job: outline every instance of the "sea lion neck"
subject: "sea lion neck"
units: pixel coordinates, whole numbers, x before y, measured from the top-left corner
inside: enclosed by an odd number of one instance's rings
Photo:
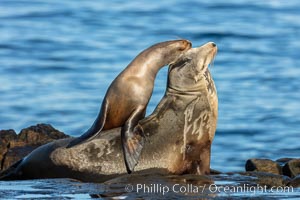
[[[130,74],[136,76],[145,78],[154,82],[154,80],[159,70],[173,61],[169,61],[170,59],[165,58],[167,57],[166,53],[158,49],[154,50],[148,49],[138,55],[128,66],[125,70],[126,72],[130,72]]]
[[[208,90],[207,89],[207,83],[203,76],[198,82],[197,84],[183,84],[183,88],[180,84],[172,84],[169,80],[168,82],[168,86],[166,92],[167,94],[176,95],[180,95],[195,96],[204,95],[202,94],[207,94]]]

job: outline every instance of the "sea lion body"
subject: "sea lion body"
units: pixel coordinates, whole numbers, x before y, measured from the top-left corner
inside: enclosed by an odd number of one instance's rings
[[[207,67],[212,60],[217,50],[216,46],[212,43],[208,43],[200,47],[191,49],[186,52],[173,64],[169,68],[169,73],[166,93],[152,114],[139,122],[144,131],[146,139],[144,147],[134,173],[149,172],[156,172],[176,174],[208,174],[210,166],[210,149],[216,128],[218,104],[215,86]],[[3,179],[61,178],[73,178],[85,181],[92,181],[101,182],[126,173],[121,145],[120,128],[116,128],[102,132],[91,140],[83,144],[70,149],[64,148],[74,139],[70,138],[56,141],[40,147],[14,166],[9,169],[3,174]]]
[[[82,143],[86,141],[91,140],[99,134],[103,130],[107,130],[118,127],[122,127],[121,136],[122,134],[122,144],[124,152],[125,161],[128,173],[132,171],[137,162],[144,143],[143,131],[138,121],[144,118],[147,106],[153,91],[155,77],[160,68],[173,62],[184,52],[191,48],[191,43],[187,40],[175,40],[156,44],[141,52],[116,78],[109,87],[102,104],[100,112],[92,127],[84,134],[70,143],[68,148]]]

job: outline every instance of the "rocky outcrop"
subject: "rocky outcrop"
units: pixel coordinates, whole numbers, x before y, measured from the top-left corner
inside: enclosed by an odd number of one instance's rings
[[[284,174],[293,178],[299,175],[300,173],[300,159],[293,159],[291,160],[290,160],[283,166],[282,171],[283,169],[283,174]]]
[[[4,169],[6,155],[8,154],[8,150],[9,150],[11,146],[11,142],[18,140],[17,139],[17,135],[14,130],[10,129],[11,130],[1,130],[0,133],[0,172],[3,168]]]
[[[280,158],[275,161],[282,167],[289,161],[294,159],[292,158]]]
[[[293,179],[292,179],[288,185],[289,186],[296,187],[294,188],[299,187],[300,187],[300,175],[297,176]]]
[[[70,136],[64,134],[64,133],[57,130],[48,124],[36,124],[38,125],[27,127],[29,128],[22,129],[18,135],[13,129],[7,130],[1,130],[0,133],[0,172],[6,169],[13,164],[31,152],[39,146],[57,139],[65,138]]]
[[[267,159],[250,159],[248,160],[247,161],[245,166],[246,170],[246,171],[250,171],[265,172],[280,175],[282,174],[282,171],[280,166],[277,162]]]
[[[264,182],[265,185],[269,185],[265,183],[280,185],[285,185],[295,187],[300,187],[300,159],[292,158],[281,158],[275,161],[274,161],[267,159],[250,159],[246,161],[245,167],[247,172],[242,175],[247,175],[247,173],[251,173],[258,177],[259,180]]]
[[[246,172],[240,173],[240,175],[245,176],[256,177],[256,179],[255,181],[257,184],[269,187],[277,186],[285,186],[291,182],[291,178],[283,175],[273,174],[274,173],[261,172],[254,171],[250,172]]]

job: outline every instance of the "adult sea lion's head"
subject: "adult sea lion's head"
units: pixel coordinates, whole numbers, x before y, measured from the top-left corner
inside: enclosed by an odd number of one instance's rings
[[[183,53],[177,60],[170,65],[169,70],[169,74],[168,85],[169,89],[179,92],[188,92],[199,91],[199,89],[203,87],[203,82],[199,81],[203,79],[210,63],[212,63],[217,52],[217,48],[216,44],[212,42],[209,42],[197,48],[192,48]]]

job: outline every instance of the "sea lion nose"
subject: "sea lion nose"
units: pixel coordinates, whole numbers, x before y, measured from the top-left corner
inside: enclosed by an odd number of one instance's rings
[[[192,43],[188,40],[185,40],[185,49],[188,49],[192,47]]]

